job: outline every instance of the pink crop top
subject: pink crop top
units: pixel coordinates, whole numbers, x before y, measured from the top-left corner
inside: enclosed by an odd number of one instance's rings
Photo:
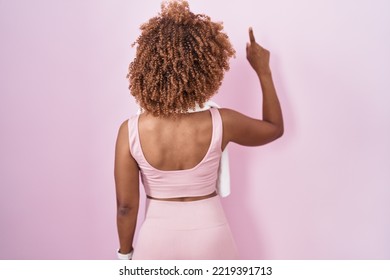
[[[221,146],[223,129],[221,117],[217,108],[211,108],[210,111],[212,118],[212,139],[208,150],[204,158],[194,167],[190,169],[180,170],[168,170],[170,171],[159,170],[150,165],[144,156],[140,143],[139,136],[138,123],[139,115],[132,116],[128,122],[129,139],[130,153],[137,162],[140,169],[141,179],[145,189],[145,193],[150,196],[156,198],[167,198],[182,197],[201,196],[209,194],[216,190],[216,186],[221,155],[222,153]]]

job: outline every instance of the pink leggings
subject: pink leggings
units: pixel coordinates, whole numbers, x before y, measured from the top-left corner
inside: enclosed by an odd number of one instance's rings
[[[213,197],[196,201],[185,202],[167,201],[148,199],[149,204],[144,222],[141,227],[136,245],[134,251],[133,259],[171,259],[169,260],[183,259],[187,260],[194,259],[239,259],[234,241],[222,207],[219,196]]]

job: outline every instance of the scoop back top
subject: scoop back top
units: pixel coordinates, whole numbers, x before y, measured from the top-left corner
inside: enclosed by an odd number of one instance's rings
[[[140,115],[136,115],[129,118],[128,125],[130,153],[136,161],[140,169],[141,179],[145,189],[145,193],[150,196],[156,198],[169,198],[182,197],[201,196],[209,194],[215,191],[218,175],[218,170],[222,151],[221,147],[223,131],[222,120],[219,112],[217,108],[210,108],[212,123],[212,133],[211,142],[205,156],[195,167],[189,169],[179,170],[160,170],[153,167],[146,159],[143,153],[140,141],[138,125]]]

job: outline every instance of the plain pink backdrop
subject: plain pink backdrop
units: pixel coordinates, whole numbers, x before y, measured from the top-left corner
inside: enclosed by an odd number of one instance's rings
[[[246,259],[390,259],[390,94],[390,34],[389,1],[334,1],[287,0],[265,1],[246,0],[236,1],[190,1],[191,9],[197,13],[206,13],[214,20],[224,22],[225,29],[237,51],[219,93],[214,99],[223,106],[233,108],[253,117],[261,116],[261,97],[259,84],[245,57],[245,44],[248,40],[247,28],[253,26],[257,40],[271,51],[271,63],[285,118],[285,136],[267,146],[252,148],[229,145],[231,161],[232,193],[223,203],[242,257]],[[161,1],[104,1],[0,0],[0,252],[0,259],[113,259],[118,245],[115,217],[115,201],[113,167],[115,142],[119,125],[137,111],[137,107],[128,91],[127,68],[136,51],[129,46],[139,35],[139,26],[159,11]],[[141,209],[139,222],[144,217]]]

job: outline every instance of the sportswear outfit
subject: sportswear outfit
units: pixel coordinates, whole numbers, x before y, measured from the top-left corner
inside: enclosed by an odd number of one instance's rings
[[[238,255],[233,238],[218,195],[213,197],[194,201],[166,201],[147,198],[147,207],[145,219],[140,229],[134,249],[133,259],[237,259]],[[210,108],[212,123],[212,136],[209,148],[201,162],[191,169],[163,171],[155,168],[149,164],[144,155],[141,146],[138,125],[139,115],[132,116],[128,122],[130,152],[138,164],[142,181],[146,195],[155,198],[169,198],[203,196],[208,195],[216,191],[218,172],[222,152],[221,148],[223,131],[222,121],[218,108]]]

